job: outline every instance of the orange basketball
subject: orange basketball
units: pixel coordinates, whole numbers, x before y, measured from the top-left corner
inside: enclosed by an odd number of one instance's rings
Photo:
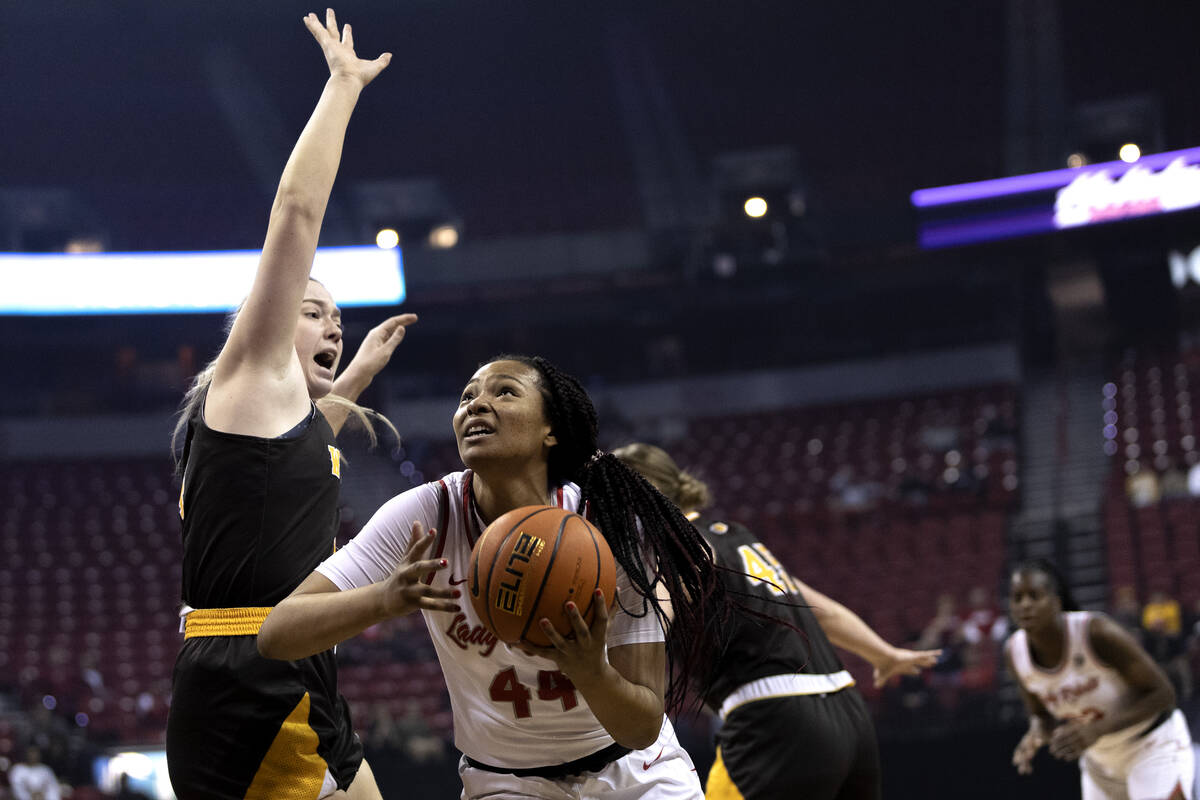
[[[523,643],[538,647],[551,646],[538,621],[547,617],[561,635],[574,633],[563,605],[574,600],[587,624],[592,624],[595,614],[594,590],[602,589],[609,609],[614,602],[616,573],[614,557],[603,535],[580,515],[554,506],[526,506],[509,511],[492,522],[474,545],[468,571],[468,589],[472,605],[485,626],[502,641],[511,644]]]

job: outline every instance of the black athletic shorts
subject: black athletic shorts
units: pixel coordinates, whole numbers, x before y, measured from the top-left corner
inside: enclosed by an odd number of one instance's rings
[[[718,759],[709,776],[705,794],[709,800],[743,798],[747,800],[778,800],[783,797],[810,800],[878,800],[881,795],[880,761],[875,731],[863,699],[854,688],[823,695],[799,695],[750,701],[733,709],[717,733]]]
[[[348,787],[362,762],[362,746],[351,726],[346,701],[336,693],[336,665],[331,650],[299,661],[264,660],[257,652],[256,636],[214,636],[186,638],[176,662],[173,678],[173,694],[167,728],[167,758],[172,785],[179,800],[254,800],[258,798],[318,798],[328,770],[340,790]]]

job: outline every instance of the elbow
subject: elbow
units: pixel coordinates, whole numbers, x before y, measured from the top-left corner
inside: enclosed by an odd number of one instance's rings
[[[276,223],[319,224],[323,218],[325,202],[323,198],[316,197],[292,187],[281,186],[275,198],[271,212],[271,221]]]
[[[653,734],[641,735],[635,738],[631,738],[629,742],[621,742],[622,746],[628,747],[632,750],[640,750],[651,747],[658,740],[658,731],[655,731]]]
[[[640,725],[637,729],[624,732],[620,738],[614,736],[614,740],[619,744],[632,750],[640,750],[650,747],[658,740],[663,724],[663,718],[660,714],[652,723],[648,722],[644,725]]]
[[[1161,689],[1162,701],[1160,704],[1160,712],[1167,712],[1177,708],[1177,698],[1176,691],[1172,683],[1169,680],[1166,685]]]
[[[285,660],[290,660],[290,656],[285,652],[284,643],[278,629],[278,625],[272,623],[270,613],[264,622],[256,638],[258,652],[263,658]]]

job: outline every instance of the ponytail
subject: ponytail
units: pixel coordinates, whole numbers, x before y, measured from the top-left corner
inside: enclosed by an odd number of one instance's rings
[[[578,483],[591,520],[605,536],[615,557],[644,601],[640,610],[625,609],[633,614],[655,612],[666,628],[669,681],[665,702],[668,711],[680,711],[685,705],[689,684],[693,684],[703,698],[712,682],[711,668],[721,653],[729,615],[724,586],[702,536],[671,500],[613,454],[597,450],[598,419],[593,403],[578,380],[541,357],[502,355],[491,361],[514,360],[534,369],[539,374],[539,387],[556,441],[548,455],[548,479],[555,486],[569,481]],[[658,586],[664,588],[671,601],[673,619],[669,622],[658,597]]]

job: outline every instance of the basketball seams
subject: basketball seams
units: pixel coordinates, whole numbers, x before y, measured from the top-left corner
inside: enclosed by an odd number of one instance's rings
[[[571,520],[574,514],[569,514],[563,516],[556,532],[554,545],[547,563],[542,572],[536,595],[533,599],[530,613],[520,634],[520,641],[524,639],[535,619],[541,619],[536,613],[548,579],[552,572],[555,561],[557,557],[567,523]]]
[[[606,567],[600,560],[612,561],[613,557],[604,537],[585,516],[564,507],[548,506],[518,507],[493,520],[481,534],[472,549],[469,568],[470,596],[475,612],[485,628],[506,644],[545,647],[551,643],[536,624],[548,617],[561,635],[570,637],[572,627],[564,609],[566,601],[575,601],[586,624],[590,626],[596,617],[594,589],[601,588],[608,599],[615,600],[615,563]],[[522,553],[523,568],[514,567],[518,547]],[[582,531],[570,530],[573,524],[586,530],[591,540],[582,539]],[[533,519],[544,511],[558,512],[541,520]],[[583,563],[590,558],[597,559],[595,566]],[[593,578],[590,588],[584,571]],[[543,609],[542,604],[556,607]]]
[[[595,606],[595,589],[600,587],[600,582],[603,564],[599,551],[599,547],[596,538],[596,532],[593,526],[584,526],[590,535],[595,555],[595,560],[596,566],[594,586],[589,598],[589,604],[587,609],[583,614],[584,619],[588,621],[588,614],[592,613]]]
[[[521,526],[531,518],[546,511],[555,510],[551,507],[540,507],[534,511],[522,518],[506,532],[492,553],[492,559],[488,567],[486,580],[483,585],[484,593],[484,603],[487,617],[485,621],[487,625],[494,633],[498,629],[492,614],[492,580],[496,563],[511,536],[518,532]],[[488,531],[485,530],[476,544],[477,547],[487,536]]]

